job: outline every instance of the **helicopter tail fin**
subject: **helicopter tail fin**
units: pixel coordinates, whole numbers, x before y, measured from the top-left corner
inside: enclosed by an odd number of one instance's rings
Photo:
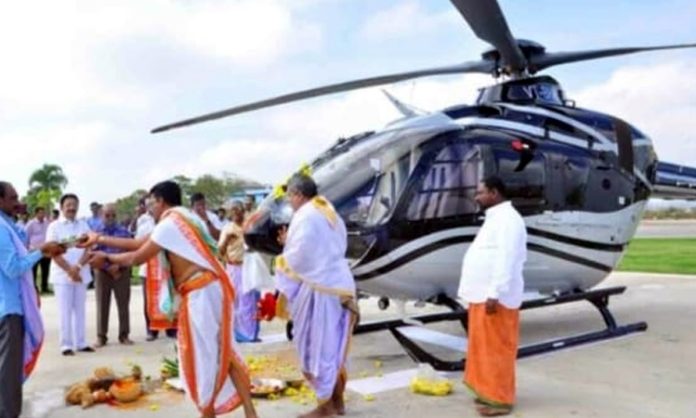
[[[655,182],[653,192],[653,197],[668,199],[683,199],[692,200],[696,199],[696,168],[663,162],[658,162]]]
[[[429,113],[412,105],[403,102],[398,99],[386,90],[386,89],[382,89],[382,91],[388,99],[397,109],[402,115],[406,117],[410,117],[422,115]]]

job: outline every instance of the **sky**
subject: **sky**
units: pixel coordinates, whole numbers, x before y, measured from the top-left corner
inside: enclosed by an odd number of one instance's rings
[[[199,114],[305,88],[357,78],[459,63],[477,58],[488,46],[476,38],[448,0],[117,0],[27,1],[0,0],[0,142],[3,158],[0,179],[12,182],[21,194],[27,191],[29,174],[46,162],[62,166],[69,180],[67,189],[88,201],[109,202],[172,176],[232,173],[270,184],[275,184],[343,136],[379,128],[400,116],[377,87],[290,104],[157,135],[148,134],[153,127]],[[578,106],[606,112],[629,121],[653,139],[661,160],[696,166],[696,49],[641,54],[556,67],[544,72],[557,78]],[[688,0],[586,0],[580,1],[500,0],[515,37],[535,40],[553,51],[696,42],[696,2]],[[422,109],[435,110],[458,103],[472,103],[478,88],[495,82],[486,74],[429,78],[383,86],[395,96]]]

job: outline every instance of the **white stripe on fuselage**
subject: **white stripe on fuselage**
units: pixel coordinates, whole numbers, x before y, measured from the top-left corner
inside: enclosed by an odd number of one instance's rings
[[[525,133],[543,138],[547,137],[551,140],[563,143],[585,149],[591,149],[588,145],[588,140],[585,140],[571,136],[555,132],[550,132],[543,128],[519,122],[513,122],[508,120],[476,117],[465,117],[454,120],[460,125],[464,127],[471,126],[477,126],[501,128]],[[593,148],[598,150],[618,152],[616,144],[596,143]]]
[[[591,243],[610,245],[625,244],[633,237],[645,205],[645,201],[641,201],[617,211],[598,213],[580,211],[546,212],[542,214],[524,217],[527,227],[570,238],[585,240]],[[417,238],[364,265],[359,266],[352,270],[355,276],[372,272],[410,253],[442,240],[455,237],[476,235],[480,226],[452,228],[440,231]],[[616,252],[592,249],[570,243],[556,241],[551,238],[529,236],[529,241],[547,246],[554,243],[558,243],[558,249],[575,252],[591,260],[600,255],[600,260],[608,265],[612,265],[615,260]]]
[[[446,239],[460,236],[475,235],[479,229],[478,225],[477,226],[467,227],[454,228],[440,231],[420,237],[401,246],[381,257],[366,264],[359,266],[353,270],[354,275],[358,275],[366,273],[382,267],[394,260],[398,259],[411,252],[424,247],[432,243]]]
[[[605,135],[593,128],[585,124],[567,116],[545,109],[537,107],[516,105],[507,103],[495,103],[498,105],[515,111],[549,117],[555,119],[572,126],[577,129],[595,138],[605,145],[616,147],[615,143],[607,138]]]

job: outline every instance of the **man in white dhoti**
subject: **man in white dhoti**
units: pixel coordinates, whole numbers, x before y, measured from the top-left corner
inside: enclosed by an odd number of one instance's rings
[[[131,252],[116,254],[92,253],[91,262],[95,265],[106,262],[127,266],[138,265],[148,260],[148,274],[156,274],[154,278],[159,284],[157,317],[165,313],[171,320],[178,313],[178,350],[181,374],[187,394],[192,398],[204,418],[230,412],[242,404],[247,418],[257,418],[250,396],[250,382],[247,369],[235,346],[233,325],[234,321],[233,302],[235,292],[224,268],[217,256],[218,249],[206,227],[191,211],[181,207],[181,189],[175,182],[165,181],[154,186],[149,193],[153,200],[152,213],[158,222],[151,235],[136,239],[131,239],[101,236],[91,233],[86,246],[96,243],[124,249]],[[180,307],[174,297],[175,291],[181,296]]]
[[[329,202],[317,194],[317,186],[310,177],[298,173],[289,180],[287,188],[287,198],[295,213],[287,230],[282,232],[279,241],[284,244],[283,254],[276,259],[277,287],[287,299],[293,324],[293,340],[298,351],[301,368],[315,391],[319,402],[318,408],[300,417],[304,418],[325,417],[345,414],[343,395],[347,381],[345,365],[350,340],[357,317],[356,290],[354,280],[346,259],[347,233],[343,222]]]

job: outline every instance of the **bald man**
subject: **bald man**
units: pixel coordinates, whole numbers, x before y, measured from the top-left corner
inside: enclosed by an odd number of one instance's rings
[[[106,262],[101,268],[95,270],[95,293],[97,305],[97,338],[96,347],[102,347],[106,345],[108,340],[109,318],[112,292],[115,297],[118,311],[119,323],[119,330],[118,341],[126,346],[134,344],[129,338],[130,329],[129,316],[129,308],[131,287],[130,282],[131,272],[130,268]],[[103,218],[97,232],[105,237],[130,238],[131,236],[127,229],[118,223],[115,204],[108,204],[104,206],[102,214]],[[115,248],[101,245],[98,249],[110,254],[116,254],[123,251]]]

